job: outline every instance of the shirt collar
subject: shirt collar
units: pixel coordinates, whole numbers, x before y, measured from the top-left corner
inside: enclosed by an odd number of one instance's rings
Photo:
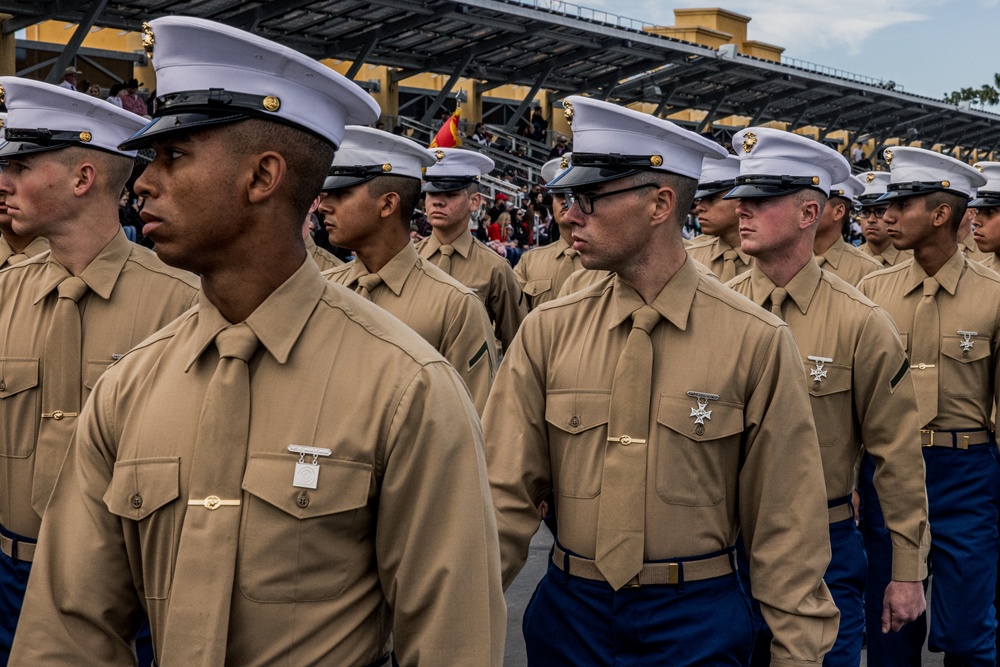
[[[328,284],[313,261],[307,258],[300,268],[260,304],[245,321],[262,344],[279,363],[285,363]],[[196,330],[193,337],[193,348],[185,366],[186,372],[211,344],[219,332],[232,324],[221,313],[208,299],[202,290],[199,294]]]
[[[123,230],[119,229],[116,235],[83,271],[79,276],[88,286],[90,290],[105,300],[109,299],[120,274],[131,253],[133,245],[128,239]],[[64,267],[50,254],[44,271],[37,284],[34,301],[35,305],[57,288],[58,284],[70,275],[69,271]]]
[[[938,271],[933,277],[937,280],[941,287],[947,291],[950,295],[954,295],[960,278],[965,266],[966,258],[960,248],[956,247],[955,252]],[[908,294],[919,287],[928,276],[924,270],[914,258],[907,270],[905,293]]]
[[[822,270],[815,261],[810,261],[785,285],[784,289],[803,315],[807,313],[812,299],[816,292],[822,276]],[[758,306],[762,306],[776,286],[766,274],[755,264],[751,271],[751,278],[752,299]]]
[[[745,266],[750,264],[750,256],[743,251],[740,247],[734,248],[720,237],[716,237],[713,243],[715,247],[712,257],[712,260],[716,260],[722,257],[725,252],[729,250],[735,250],[738,256]]]
[[[395,295],[399,296],[405,283],[418,260],[419,256],[413,244],[409,242],[384,266],[377,272],[382,279],[382,283],[388,287]],[[370,272],[359,257],[353,261],[348,274],[348,279],[345,284],[353,289],[359,279]]]
[[[826,261],[835,269],[839,268],[839,265],[844,254],[847,244],[842,238],[838,238],[829,249],[819,256],[825,257]]]
[[[694,264],[694,260],[688,258],[680,268],[668,282],[650,305],[678,329],[685,330],[700,279],[700,275]],[[619,326],[637,310],[646,304],[634,288],[615,274],[615,285],[612,295],[612,307],[614,318],[609,329]]]
[[[470,231],[466,230],[450,244],[454,247],[457,252],[464,258],[468,257],[474,244],[474,240]],[[432,256],[443,245],[433,233],[428,238],[428,243],[431,251],[428,256]]]

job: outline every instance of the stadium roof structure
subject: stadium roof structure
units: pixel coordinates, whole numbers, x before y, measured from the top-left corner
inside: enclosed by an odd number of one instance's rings
[[[553,0],[87,0],[0,0],[0,11],[13,15],[0,28],[5,35],[50,18],[80,25],[52,72],[63,71],[92,25],[138,31],[143,21],[165,15],[189,15],[212,19],[252,31],[318,58],[333,58],[354,62],[347,75],[354,79],[364,63],[398,68],[393,77],[398,81],[426,71],[449,76],[429,113],[434,113],[461,77],[477,79],[483,92],[509,83],[531,87],[520,116],[540,88],[553,91],[557,99],[572,94],[586,94],[621,103],[644,102],[655,105],[657,115],[665,116],[687,108],[708,112],[698,129],[731,115],[749,118],[748,125],[778,120],[789,124],[789,129],[816,126],[822,139],[835,130],[848,131],[849,142],[873,136],[880,147],[888,139],[990,152],[1000,148],[1000,115],[954,105],[897,90],[893,84],[807,66],[773,62],[739,54],[728,44],[718,50],[652,33],[650,24]]]

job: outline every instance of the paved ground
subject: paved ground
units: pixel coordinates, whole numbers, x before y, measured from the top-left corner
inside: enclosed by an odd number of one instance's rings
[[[523,667],[527,666],[521,629],[521,621],[526,606],[537,584],[547,567],[549,553],[552,543],[551,534],[543,526],[535,536],[530,547],[528,559],[525,566],[506,594],[508,609],[508,624],[506,644],[505,667]],[[923,667],[939,667],[943,665],[942,654],[932,654],[925,651],[922,663]],[[866,660],[863,652],[861,666],[866,667]]]

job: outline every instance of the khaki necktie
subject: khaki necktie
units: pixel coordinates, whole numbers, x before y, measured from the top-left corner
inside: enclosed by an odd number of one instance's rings
[[[455,248],[449,244],[440,246],[439,250],[441,257],[438,267],[447,274],[451,275],[451,258],[455,251]]]
[[[816,256],[816,260],[818,265],[822,268],[827,262],[827,258],[825,256],[821,255],[820,256]]]
[[[579,253],[572,248],[567,248],[558,256],[558,265],[551,291],[553,295],[558,295],[559,291],[561,287],[575,270],[575,264],[574,259]]]
[[[599,502],[596,553],[596,565],[613,589],[618,590],[639,573],[643,564],[644,550],[647,442],[650,414],[653,350],[649,334],[662,317],[651,306],[643,306],[632,315],[633,325],[615,371],[612,390],[603,477]]]
[[[358,282],[357,293],[370,301],[373,301],[372,293],[377,287],[383,283],[382,277],[377,273],[368,273],[358,278]]]
[[[936,417],[938,410],[938,370],[940,346],[940,320],[938,306],[935,296],[940,286],[936,278],[928,277],[923,282],[923,296],[916,309],[914,318],[911,367],[921,426],[927,425]]]
[[[32,506],[41,514],[47,502],[66,451],[81,408],[82,363],[81,358],[82,336],[81,315],[78,303],[88,290],[88,286],[79,276],[69,276],[57,285],[58,296],[52,321],[45,342],[43,366],[43,394],[42,418],[37,441],[36,462],[33,475]]]
[[[720,278],[721,282],[725,283],[736,277],[737,273],[736,259],[738,258],[737,250],[731,249],[723,252],[723,266]]]
[[[247,324],[243,323],[223,329],[214,340],[220,359],[207,388],[190,469],[188,504],[182,527],[169,599],[160,664],[188,667],[206,667],[224,665],[225,659],[241,517],[242,481],[245,472],[250,414],[250,383],[248,363],[258,346],[258,339]]]
[[[786,289],[779,287],[775,287],[772,291],[769,298],[771,303],[771,312],[783,320],[783,304],[788,295]]]

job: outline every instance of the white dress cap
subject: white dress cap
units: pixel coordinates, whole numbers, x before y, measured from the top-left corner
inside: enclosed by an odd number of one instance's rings
[[[137,152],[119,150],[118,145],[146,124],[145,118],[110,104],[104,100],[54,85],[27,79],[7,76],[0,78],[0,97],[5,98],[8,111],[4,132],[6,140],[0,147],[0,157],[9,157],[75,146],[97,149],[133,158]]]
[[[969,203],[969,207],[976,208],[985,208],[1000,207],[1000,162],[985,161],[976,163],[972,166],[976,169],[987,179],[986,183],[978,188],[975,198]]]
[[[287,47],[235,28],[207,20],[179,16],[156,19],[143,26],[143,44],[151,58],[157,77],[157,97],[154,103],[153,121],[127,143],[129,147],[146,147],[154,136],[169,132],[238,121],[253,117],[280,122],[311,132],[336,146],[341,145],[345,124],[371,124],[379,117],[379,107],[369,94],[351,81],[309,57]]]
[[[540,173],[542,180],[547,184],[554,180],[556,176],[570,167],[571,161],[572,153],[568,152],[561,156],[548,161],[542,166]]]
[[[831,188],[829,197],[841,197],[852,202],[859,197],[865,188],[865,184],[857,176],[851,175],[845,180],[834,184]]]
[[[886,190],[891,178],[889,172],[880,172],[870,171],[862,173],[859,177],[865,186],[863,191],[857,198],[863,207],[873,206],[880,197],[885,194]]]
[[[348,126],[345,130],[342,143],[336,153],[331,169],[323,186],[323,191],[337,190],[354,186],[380,176],[400,176],[421,180],[423,169],[435,163],[436,159],[432,152],[409,139],[380,130],[362,126]]]
[[[735,186],[735,179],[739,175],[740,167],[739,159],[734,155],[727,155],[722,160],[706,157],[703,162],[701,178],[695,196],[696,200],[730,190]]]
[[[751,127],[740,131],[733,137],[733,145],[740,162],[740,175],[736,180],[737,186],[726,198],[757,198],[787,195],[808,188],[818,190],[829,197],[832,184],[846,181],[851,172],[848,161],[840,153],[810,138],[785,131],[764,127]]]
[[[944,191],[970,198],[976,195],[976,189],[986,184],[986,179],[979,170],[955,158],[925,149],[905,146],[887,148],[884,153],[885,159],[889,165],[891,179],[886,192],[879,200],[883,202],[898,198],[929,194],[933,192]]]
[[[489,174],[495,167],[494,161],[488,157],[474,151],[456,148],[438,148],[431,151],[437,162],[425,170],[423,191],[428,192],[449,192],[463,189],[474,183],[479,182],[481,176]]]
[[[563,101],[566,117],[572,125],[574,148],[571,168],[549,183],[549,187],[564,190],[580,188],[618,179],[644,171],[668,172],[697,180],[701,178],[702,164],[705,158],[723,159],[727,153],[719,144],[666,120],[621,106],[585,97],[569,96]]]

